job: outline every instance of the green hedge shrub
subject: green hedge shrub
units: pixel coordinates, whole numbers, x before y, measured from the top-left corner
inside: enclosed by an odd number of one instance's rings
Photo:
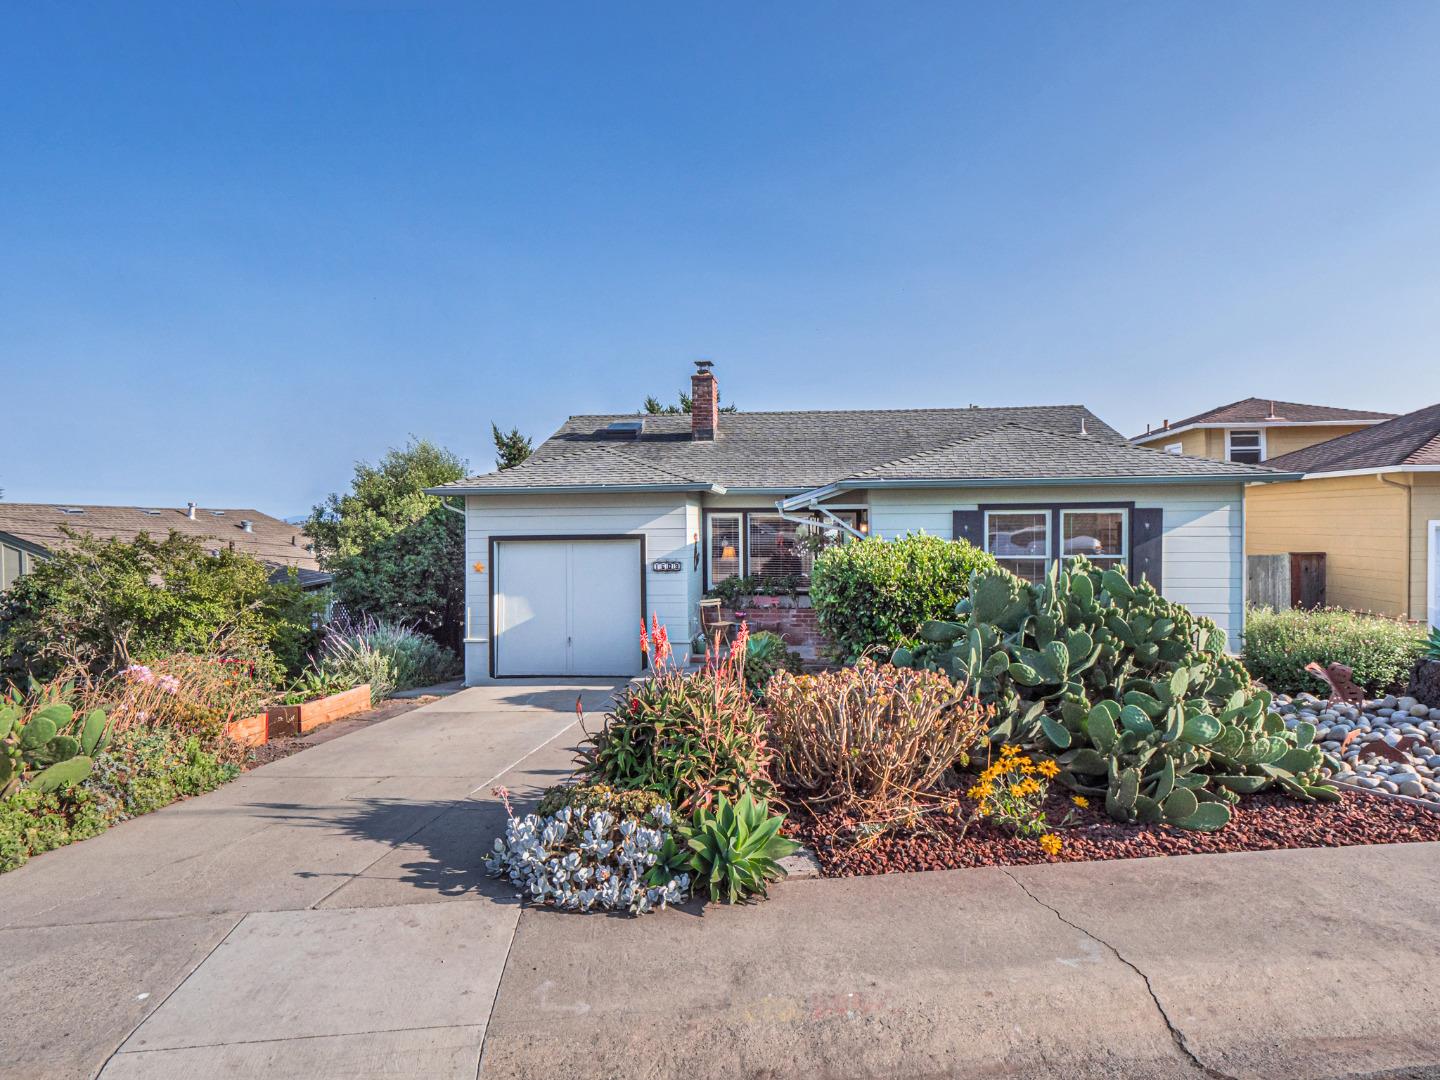
[[[819,628],[844,660],[853,660],[872,647],[880,647],[887,657],[895,648],[911,640],[925,621],[951,619],[958,602],[967,595],[968,583],[974,570],[998,568],[993,556],[966,542],[912,533],[903,538],[887,541],[873,538],[829,547],[817,557],[812,573],[810,594]]]
[[[1256,607],[1249,611],[1244,634],[1243,659],[1251,674],[1275,692],[1290,694],[1301,692],[1324,694],[1325,685],[1303,670],[1308,662],[1344,664],[1352,669],[1354,681],[1372,695],[1402,689],[1425,646],[1424,631],[1408,623],[1379,616],[1365,615],[1337,608],[1276,610]]]

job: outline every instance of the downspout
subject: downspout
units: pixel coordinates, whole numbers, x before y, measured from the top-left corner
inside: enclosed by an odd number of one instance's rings
[[[1405,533],[1405,566],[1404,589],[1402,597],[1402,618],[1410,618],[1409,608],[1411,604],[1413,581],[1413,546],[1412,533],[1414,525],[1413,518],[1413,486],[1408,480],[1403,483],[1391,480],[1385,473],[1377,473],[1377,478],[1388,486],[1403,488],[1406,496]]]
[[[462,578],[466,583],[465,594],[462,600],[462,630],[460,648],[463,656],[466,643],[472,640],[471,635],[471,617],[468,592],[468,575],[464,574],[462,569]],[[468,515],[464,506],[457,507],[448,502],[448,497],[442,496],[439,504],[446,509],[459,515],[468,523]],[[468,538],[462,535],[462,552],[468,545]]]

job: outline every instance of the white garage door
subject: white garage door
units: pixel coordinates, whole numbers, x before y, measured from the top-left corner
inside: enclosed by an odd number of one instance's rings
[[[639,627],[642,616],[640,539],[496,540],[492,572],[494,576],[494,639],[496,676],[630,676],[640,671]]]

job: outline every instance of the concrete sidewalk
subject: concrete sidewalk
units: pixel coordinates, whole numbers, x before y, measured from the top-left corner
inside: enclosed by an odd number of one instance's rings
[[[695,905],[643,919],[522,909],[479,866],[504,817],[487,792],[501,781],[524,803],[570,772],[577,692],[592,711],[608,700],[609,685],[546,685],[472,689],[258,769],[220,791],[138,820],[0,877],[0,949],[6,993],[0,1003],[0,1077],[365,1080],[369,1078],[752,1077],[1440,1077],[1438,844],[1172,858],[781,883],[768,903],[739,908]]]
[[[569,774],[577,694],[591,713],[604,708],[614,687],[609,682],[551,683],[471,689],[254,770],[218,791],[118,826],[99,837],[40,857],[0,879],[0,1078],[141,1077],[474,1075],[484,1030],[520,909],[479,872],[479,859],[504,818],[487,792],[503,776],[523,799]],[[481,897],[482,903],[436,905],[456,897]]]

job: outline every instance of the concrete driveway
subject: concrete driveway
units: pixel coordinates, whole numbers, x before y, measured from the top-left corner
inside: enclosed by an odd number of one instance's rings
[[[130,823],[0,878],[0,943],[6,992],[0,1007],[0,1078],[328,1078],[793,1077],[1440,1077],[1438,844],[1228,855],[782,883],[769,903],[738,909],[699,906],[640,919],[522,909],[478,869],[502,818],[487,791],[501,781],[526,800],[569,772],[577,692],[594,711],[612,688],[594,683],[473,689],[259,769],[220,791]]]

